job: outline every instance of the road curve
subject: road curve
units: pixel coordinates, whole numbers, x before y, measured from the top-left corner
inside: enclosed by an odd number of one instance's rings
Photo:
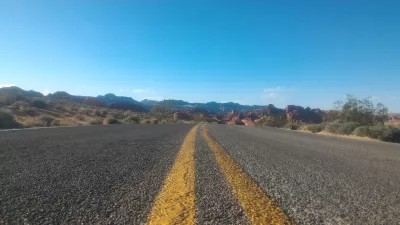
[[[127,125],[76,127],[0,132],[0,224],[26,223],[31,224],[156,224],[168,221],[183,221],[187,224],[266,224],[272,223],[321,224],[400,224],[400,145],[317,135],[279,129],[209,124],[205,126],[181,125],[161,125]]]

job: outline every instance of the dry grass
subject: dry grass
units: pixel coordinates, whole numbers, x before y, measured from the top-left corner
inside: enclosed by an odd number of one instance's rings
[[[392,126],[400,127],[400,120],[392,120],[385,122],[385,125]]]

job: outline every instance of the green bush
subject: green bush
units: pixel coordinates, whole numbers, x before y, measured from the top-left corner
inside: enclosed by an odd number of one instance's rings
[[[349,122],[345,123],[341,124],[341,125],[336,132],[339,134],[343,134],[348,135],[352,133],[356,128],[360,126],[360,124],[356,122]]]
[[[34,99],[33,101],[32,99],[31,106],[41,109],[44,109],[48,107],[48,105],[46,101],[38,99]]]
[[[366,126],[358,127],[358,128],[354,130],[353,135],[359,136],[362,137],[367,137],[384,141],[393,142],[400,142],[400,130],[399,128],[381,125],[376,125],[378,126]]]
[[[258,121],[257,124],[258,125],[266,126],[277,127],[284,127],[286,123],[286,118],[282,115],[277,115],[275,116],[265,116]]]
[[[4,110],[0,109],[0,129],[7,129],[18,128],[22,126],[14,119],[14,118],[12,114],[8,110]]]
[[[120,121],[113,117],[109,117],[105,119],[104,122],[106,124],[120,124]]]
[[[352,134],[357,136],[364,137],[370,137],[371,135],[370,128],[369,130],[370,126],[361,126],[357,128],[353,131],[353,133]]]
[[[306,125],[305,124],[304,129],[313,133],[317,133],[323,131],[325,129],[325,125],[323,124],[309,124],[311,125]]]
[[[340,122],[330,122],[332,123],[327,123],[325,130],[331,133],[348,135],[352,133],[356,128],[360,126],[360,124],[356,122],[338,123]]]
[[[51,126],[52,123],[55,119],[55,117],[49,116],[47,115],[43,115],[38,118],[38,119],[41,124],[46,127]]]
[[[133,116],[129,116],[125,118],[124,118],[122,122],[125,124],[138,124],[140,122],[140,118]]]
[[[101,118],[94,118],[90,120],[89,123],[89,124],[94,125],[103,124],[103,119]]]

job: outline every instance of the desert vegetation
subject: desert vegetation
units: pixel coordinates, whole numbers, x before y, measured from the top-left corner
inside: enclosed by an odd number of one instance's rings
[[[389,142],[400,142],[400,129],[393,121],[389,121],[388,110],[383,104],[379,103],[375,105],[369,98],[358,99],[350,95],[349,94],[344,102],[338,101],[334,103],[334,109],[323,113],[323,119],[322,123],[315,124],[311,124],[291,121],[286,123],[284,127],[294,130],[301,130],[316,133],[324,132],[333,134],[344,135],[348,135],[371,138]],[[272,120],[262,121],[262,125],[274,126],[283,124],[284,120],[282,117],[279,122],[274,121],[273,123],[267,122]]]

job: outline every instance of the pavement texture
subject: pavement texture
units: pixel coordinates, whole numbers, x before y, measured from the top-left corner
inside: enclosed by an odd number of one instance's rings
[[[206,143],[199,128],[195,156],[196,186],[195,184],[196,192],[196,201],[198,209],[196,221],[200,224],[250,224],[250,223],[245,213],[236,199],[233,195],[230,187],[220,170],[213,152]]]
[[[400,224],[400,145],[388,143],[332,137],[273,128],[215,125],[208,125],[209,132],[233,159],[237,161],[240,165],[286,213],[296,224]]]
[[[80,223],[121,224],[141,224],[145,222],[155,197],[161,188],[164,180],[174,161],[184,139],[193,125],[117,125],[113,126],[98,126],[29,130],[0,132],[0,224],[76,224]]]
[[[188,224],[249,224],[257,219],[253,216],[264,210],[257,198],[267,198],[271,201],[266,208],[273,206],[296,224],[400,224],[400,145],[395,144],[318,135],[281,129],[207,124],[208,137],[192,125],[160,125],[116,125],[9,131],[0,133],[0,224],[151,224],[150,215],[155,215],[153,224],[162,223],[163,218],[190,218]]]

